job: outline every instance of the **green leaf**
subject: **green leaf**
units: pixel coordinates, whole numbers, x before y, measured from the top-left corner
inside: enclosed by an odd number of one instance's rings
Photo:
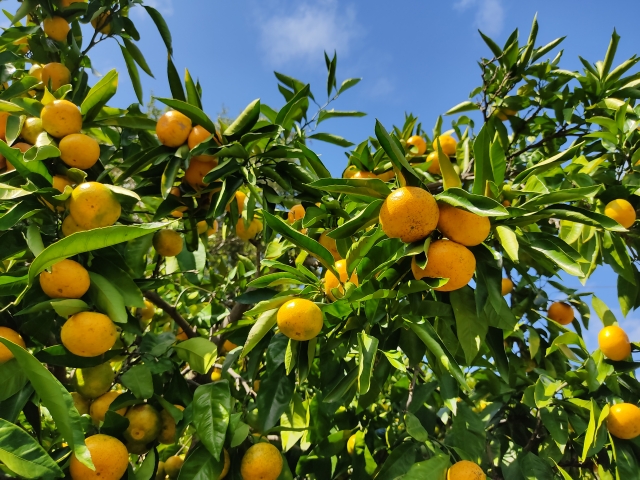
[[[310,165],[313,170],[319,178],[330,178],[331,174],[317,155],[311,150],[306,146],[300,142],[296,142],[296,147],[300,149],[303,153]]]
[[[470,111],[474,111],[479,109],[478,105],[474,102],[470,101],[463,101],[455,106],[448,110],[444,115],[451,115],[464,112]]]
[[[410,173],[418,179],[417,175],[406,159],[405,155],[397,138],[392,138],[386,130],[380,121],[376,119],[375,132],[376,137],[379,141],[380,145],[391,160],[392,163],[399,169],[405,168]]]
[[[369,391],[372,374],[378,346],[378,339],[363,332],[359,332],[358,335],[358,363],[359,367],[358,374],[358,388],[359,394],[364,395]]]
[[[197,108],[202,109],[202,105],[200,97],[196,85],[193,80],[188,69],[185,69],[185,85],[187,97],[187,102]]]
[[[0,140],[0,155],[2,155],[14,166],[16,170],[22,177],[27,178],[30,174],[35,173],[40,175],[51,182],[52,178],[43,162],[24,162],[22,153],[17,149],[9,147],[4,141]]]
[[[247,340],[242,350],[241,357],[246,356],[259,342],[268,332],[272,330],[276,323],[277,318],[276,317],[278,309],[273,309],[261,313],[256,322],[252,327],[248,335]],[[286,297],[282,303],[285,303],[290,297]]]
[[[322,191],[333,193],[342,193],[358,197],[365,199],[376,198],[384,200],[391,192],[386,183],[378,179],[347,179],[325,178],[310,183],[309,186]]]
[[[152,7],[143,5],[154,22],[160,34],[162,39],[166,46],[169,56],[173,55],[172,43],[172,39],[170,31],[161,13]]]
[[[609,46],[606,53],[604,61],[602,64],[602,68],[600,72],[600,78],[604,80],[608,75],[612,65],[617,49],[620,37],[614,28]]]
[[[407,412],[404,417],[407,433],[413,438],[419,442],[425,442],[429,439],[429,435],[422,425],[420,421],[416,416],[409,412]]]
[[[217,459],[211,455],[202,442],[190,450],[188,455],[179,473],[177,480],[207,480],[219,478],[224,465],[223,459]]]
[[[97,115],[106,104],[116,93],[118,86],[118,72],[114,69],[109,72],[94,85],[87,94],[80,107],[81,112],[83,115],[86,122],[96,117]]]
[[[135,472],[135,478],[131,480],[151,480],[156,469],[157,457],[158,455],[156,449],[154,448],[146,454],[143,462]]]
[[[57,345],[40,350],[34,356],[41,362],[50,366],[60,366],[72,368],[87,368],[99,366],[122,354],[123,350],[110,350],[102,355],[95,357],[82,357],[75,355],[70,352],[62,345]]]
[[[217,349],[216,345],[205,338],[201,337],[194,337],[179,343],[174,348],[179,358],[189,363],[192,370],[205,375],[213,366],[217,358]]]
[[[93,467],[89,452],[84,443],[84,433],[82,428],[81,419],[74,405],[73,399],[67,390],[53,375],[45,366],[28,352],[19,346],[5,339],[0,337],[0,342],[10,350],[25,373],[34,389],[40,398],[42,403],[48,410],[54,421],[58,431],[68,444],[80,462],[92,469]]]
[[[64,474],[58,465],[37,442],[34,438],[21,428],[5,420],[0,418],[0,461],[13,472],[22,478],[35,479],[57,477],[63,477]]]
[[[445,480],[447,471],[450,465],[449,457],[444,455],[438,455],[424,461],[415,463],[402,478],[404,480]]]
[[[179,171],[181,164],[181,159],[178,157],[172,157],[167,163],[164,171],[161,178],[161,189],[162,197],[166,199],[174,185],[176,177]]]
[[[604,302],[595,295],[592,295],[592,305],[598,316],[601,320],[604,326],[609,326],[617,324],[617,320],[615,316]]]
[[[139,364],[132,367],[120,376],[121,383],[132,393],[139,399],[147,399],[152,397],[154,393],[152,374],[148,367],[143,364]]]
[[[478,318],[473,291],[468,285],[460,289],[450,292],[450,298],[456,322],[457,335],[464,353],[467,364],[470,366],[477,355],[483,344],[488,330],[488,326],[484,318]]]
[[[502,50],[494,41],[479,30],[478,30],[481,36],[496,58],[498,58],[502,56],[503,52]]]
[[[130,40],[126,37],[121,37],[127,50],[131,56],[135,61],[149,76],[154,77],[152,72],[148,65],[144,56],[138,47]]]
[[[127,323],[128,319],[127,311],[121,294],[109,281],[97,273],[89,272],[91,279],[91,285],[89,290],[89,294],[93,302],[97,305],[98,309],[107,315],[113,322],[120,323]]]
[[[357,84],[363,79],[360,78],[351,78],[343,81],[339,89],[338,90],[338,94],[342,94],[345,91],[351,88]]]
[[[329,143],[343,147],[349,147],[354,145],[353,143],[337,135],[332,134],[328,133],[317,133],[308,136],[307,139],[313,139]]]
[[[460,207],[471,212],[481,216],[505,216],[509,215],[508,211],[497,201],[485,196],[472,194],[460,188],[449,188],[449,189],[437,195],[435,198],[440,201],[456,207]]]
[[[443,153],[440,143],[439,136],[436,141],[437,145],[438,160],[442,174],[443,182],[443,188],[445,191],[451,188],[458,188],[462,186],[462,183],[460,178],[449,159],[449,157]]]
[[[583,145],[583,143],[578,143],[546,160],[540,162],[520,172],[513,181],[514,184],[523,183],[526,178],[534,172],[540,173],[560,165],[569,159],[574,157],[574,156]],[[475,151],[475,145],[474,147],[474,153]]]
[[[513,262],[518,263],[519,259],[518,255],[519,247],[517,236],[513,230],[508,227],[504,226],[497,226],[495,230],[499,241],[507,255]]]
[[[226,137],[234,139],[240,137],[251,130],[258,120],[260,113],[260,99],[253,100],[234,121],[233,123],[226,128],[223,134]]]
[[[593,185],[593,186],[577,188],[572,188],[557,191],[546,194],[539,195],[519,206],[520,208],[527,209],[532,209],[533,207],[537,207],[549,205],[556,203],[568,202],[581,200],[585,198],[591,198],[597,194],[602,190],[602,185]]]
[[[318,124],[325,120],[332,118],[359,117],[363,117],[366,116],[366,113],[357,111],[337,111],[333,109],[329,110],[322,110],[318,117]]]
[[[120,46],[123,57],[135,92],[139,103],[142,104],[143,102],[143,93],[142,86],[138,69],[134,59],[127,49],[123,46]]]
[[[216,131],[215,125],[207,115],[200,109],[180,100],[165,98],[157,98],[157,100],[182,113],[193,121],[195,125],[199,125],[203,127],[213,135]]]
[[[110,282],[118,291],[121,295],[125,305],[132,307],[137,307],[141,308],[145,306],[142,293],[137,285],[128,273],[113,263],[105,259],[101,259],[101,261],[92,263],[92,270],[98,273]]]

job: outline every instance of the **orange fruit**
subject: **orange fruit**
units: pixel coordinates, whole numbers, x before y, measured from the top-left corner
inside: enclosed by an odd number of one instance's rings
[[[36,144],[38,137],[44,130],[42,126],[42,122],[40,118],[35,117],[31,117],[26,119],[23,126],[20,134],[23,139],[28,143],[32,145]]]
[[[568,303],[562,302],[554,302],[550,307],[547,314],[547,317],[556,322],[562,325],[568,325],[574,320],[575,316],[573,308]]]
[[[98,160],[100,156],[100,147],[97,141],[87,135],[81,134],[72,134],[64,137],[59,143],[60,157],[64,163],[70,167],[81,169],[87,169],[92,167]]]
[[[625,331],[617,325],[611,325],[606,327],[605,327],[599,332],[598,341],[600,349],[605,356],[610,359],[616,361],[621,361],[626,359],[631,353],[631,345],[628,337]]]
[[[43,24],[43,29],[46,35],[56,41],[61,42],[66,42],[67,36],[71,28],[67,20],[62,17],[58,16],[55,16],[44,19]]]
[[[41,112],[42,125],[45,131],[54,137],[58,138],[62,138],[75,133],[79,133],[82,128],[82,117],[78,107],[74,104],[66,100],[56,100],[46,105],[45,105]]]
[[[356,434],[352,434],[354,435],[351,435],[347,442],[347,450],[348,454],[352,456],[355,452],[355,450]]]
[[[61,339],[64,346],[73,354],[84,357],[95,357],[101,355],[113,347],[117,339],[117,330],[110,318],[105,315],[95,312],[81,312],[72,316],[66,321],[61,330]]]
[[[144,299],[144,308],[137,308],[136,313],[141,320],[146,321],[151,320],[155,314],[155,306],[151,301]]]
[[[245,230],[244,219],[240,217],[236,225],[236,235],[243,240],[247,241],[255,238],[258,233],[262,231],[263,225],[261,221],[256,218],[253,219],[247,229]]]
[[[159,413],[154,407],[149,404],[138,404],[129,408],[125,416],[130,421],[127,430],[122,434],[127,442],[141,443],[145,444],[155,440],[159,436],[161,429],[161,418]]]
[[[158,439],[159,443],[166,444],[172,444],[176,442],[176,423],[174,419],[169,412],[165,408],[160,412],[161,424],[161,430]],[[183,411],[185,408],[179,405],[173,405],[177,408]]]
[[[336,240],[332,238],[327,235],[331,230],[325,230],[320,236],[318,241],[322,245],[331,253],[335,261],[342,259],[337,249]]]
[[[377,174],[376,176],[373,172],[363,171],[358,171],[350,178],[357,179],[370,179],[377,178]]]
[[[225,340],[222,345],[221,349],[220,350],[221,354],[225,354],[232,351],[233,350],[239,346],[229,340]]]
[[[253,445],[246,452],[241,461],[240,471],[243,480],[275,480],[279,477],[283,467],[283,462],[282,457],[277,448],[269,443],[262,442]]]
[[[100,33],[107,35],[111,34],[111,20],[110,11],[106,11],[97,16],[91,20],[91,25],[97,30],[99,29]]]
[[[426,152],[427,146],[426,142],[423,137],[418,135],[414,135],[409,138],[406,143],[410,148],[410,153],[418,156],[422,155]]]
[[[0,139],[6,141],[6,130],[7,120],[10,115],[9,112],[4,112],[0,111]]]
[[[170,194],[175,196],[179,198],[181,198],[181,192],[179,187],[175,186],[170,189]]]
[[[238,190],[235,194],[235,198],[237,203],[238,214],[242,214],[246,200],[246,194],[243,192]],[[230,204],[225,207],[226,212],[230,212]]]
[[[486,476],[482,469],[476,464],[467,460],[463,460],[455,463],[447,472],[447,480],[486,480]]]
[[[441,135],[435,139],[433,143],[433,147],[434,151],[438,152],[438,140],[440,143],[441,149],[443,153],[449,157],[456,156],[456,152],[457,142],[452,136],[448,135]]]
[[[415,256],[412,260],[411,267],[415,280],[419,280],[425,277],[434,278],[449,278],[448,282],[444,285],[434,289],[438,291],[451,291],[459,289],[467,285],[473,276],[475,270],[476,262],[475,258],[472,252],[464,246],[450,240],[443,239],[430,243],[428,250],[428,263],[424,269],[420,269],[417,264]]]
[[[44,293],[51,298],[60,298],[79,299],[87,292],[90,286],[90,279],[88,271],[79,263],[68,259],[64,259],[55,264],[51,268],[51,273],[44,271],[40,274],[39,278],[41,287]]]
[[[434,175],[441,175],[441,170],[440,166],[439,155],[437,151],[429,153],[426,159],[426,162],[431,162],[427,170],[430,173]]]
[[[106,413],[113,402],[121,393],[117,391],[109,391],[96,399],[91,403],[89,411],[94,425],[99,427],[101,422],[104,422]],[[128,408],[124,407],[115,411],[118,415],[124,416]]]
[[[197,160],[196,158],[201,158],[207,156],[199,156],[191,159],[189,166],[185,172],[184,179],[194,190],[198,191],[207,186],[208,184],[204,182],[204,178],[212,169],[216,167],[218,163],[216,157],[208,157],[212,160],[206,161]]]
[[[509,294],[513,291],[514,285],[512,280],[508,278],[502,278],[501,285],[501,292],[503,296],[505,296]]]
[[[340,280],[330,271],[326,271],[324,280],[325,286],[325,294],[334,302],[336,299],[332,292],[332,289],[339,288],[339,293],[344,293],[344,288],[340,283],[344,284],[348,281],[358,287],[359,283],[356,271],[354,270],[350,279],[347,275],[347,265],[346,260],[338,260],[335,264],[335,268],[339,274]]]
[[[301,205],[297,204],[299,205],[294,205],[288,213],[287,215],[288,219],[288,223],[292,224],[297,221],[303,219],[305,215],[305,208]]]
[[[188,117],[178,111],[172,110],[161,116],[156,125],[156,133],[161,143],[166,146],[174,148],[178,147],[184,144],[187,140],[191,131],[192,123]]]
[[[640,408],[633,404],[627,403],[622,403],[611,406],[609,414],[607,418],[607,430],[614,436],[621,439],[630,440],[635,438],[640,435]]]
[[[631,228],[635,222],[636,218],[636,212],[632,205],[627,200],[621,199],[616,199],[607,204],[604,211],[605,215],[616,221],[625,228]]]
[[[33,77],[42,82],[42,77],[43,69],[42,65],[37,64],[33,64],[30,68],[28,72],[28,75]],[[40,86],[35,86],[34,88],[42,90],[44,88],[41,84]]]
[[[454,207],[445,203],[438,203],[439,215],[437,227],[446,237],[455,242],[467,246],[474,246],[483,242],[489,236],[491,225],[489,219],[475,214],[459,208]]]
[[[385,182],[391,181],[395,178],[395,174],[394,170],[389,170],[389,171],[378,174],[377,173],[377,178]]]
[[[277,315],[277,323],[281,333],[290,338],[297,341],[306,341],[310,340],[318,335],[322,329],[323,325],[323,317],[322,312],[316,304],[308,300],[300,298],[295,298],[283,304],[278,310]]]
[[[45,65],[42,69],[41,79],[44,85],[52,91],[56,91],[62,86],[71,83],[71,73],[65,65],[57,62],[53,62]],[[64,100],[57,100],[57,102],[64,102],[71,103]],[[53,135],[52,133],[45,128],[48,132]],[[75,133],[74,131],[69,133]]]
[[[87,182],[79,185],[73,190],[70,199],[69,210],[76,224],[84,229],[90,229],[110,226],[117,222],[121,213],[121,207],[114,195],[107,187],[100,183],[96,182]]]
[[[78,225],[70,214],[63,220],[61,228],[63,235],[66,237],[75,233],[87,230]]]
[[[172,456],[167,458],[165,462],[165,473],[169,476],[170,480],[177,479],[181,468],[184,463],[184,461],[181,457],[177,456]]]
[[[426,238],[437,226],[439,214],[438,206],[433,196],[427,191],[417,187],[401,187],[390,194],[385,200],[380,211],[379,220],[383,231],[389,238],[399,238],[405,243],[411,243]]]
[[[211,133],[202,126],[197,125],[193,127],[188,137],[188,145],[190,150],[191,150],[204,141],[209,139],[211,137]],[[217,161],[214,156],[206,155],[200,155],[196,156],[192,156],[190,160],[205,161],[211,162],[215,160],[217,166]]]
[[[349,165],[344,171],[342,175],[342,178],[348,179],[353,177],[359,170],[358,169],[355,165]]]
[[[118,480],[126,473],[129,463],[129,454],[124,444],[117,439],[108,435],[98,434],[87,438],[85,441],[86,446],[90,453],[95,470],[91,470],[79,461],[72,453],[69,469],[72,480]]]
[[[14,330],[7,327],[0,327],[0,337],[8,340],[22,347],[22,348],[26,348],[25,343],[20,334]],[[8,348],[4,344],[0,343],[0,364],[5,363],[15,357]]]
[[[164,257],[173,257],[177,255],[182,251],[184,243],[182,236],[176,231],[168,229],[164,229],[156,232],[153,238],[153,246],[158,254]]]

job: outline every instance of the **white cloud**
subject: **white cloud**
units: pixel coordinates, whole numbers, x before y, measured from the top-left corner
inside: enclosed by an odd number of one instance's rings
[[[301,2],[289,15],[275,14],[268,19],[260,18],[261,40],[261,46],[272,64],[281,65],[291,61],[306,60],[316,62],[321,59],[324,51],[332,55],[335,49],[339,55],[344,55],[349,49],[350,44],[359,29],[356,19],[355,9],[351,7],[339,8],[337,0],[318,0]],[[270,10],[283,11],[284,7]]]
[[[502,0],[460,0],[454,4],[454,8],[460,11],[464,11],[472,7],[477,7],[474,25],[488,35],[496,35],[502,32],[504,24],[505,12],[502,4]]]

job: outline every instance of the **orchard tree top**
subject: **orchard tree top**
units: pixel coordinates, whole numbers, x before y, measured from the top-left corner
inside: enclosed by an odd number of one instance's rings
[[[160,13],[140,0],[25,0],[0,38],[0,257],[0,471],[5,478],[52,479],[293,479],[457,480],[634,479],[640,476],[640,389],[631,352],[637,350],[602,299],[566,288],[558,281],[562,272],[585,281],[604,263],[617,272],[620,306],[625,315],[639,306],[638,236],[635,224],[640,188],[640,90],[636,56],[614,67],[618,36],[614,33],[604,61],[584,64],[582,73],[561,69],[560,39],[539,47],[536,20],[526,42],[515,31],[502,47],[483,35],[491,53],[480,61],[481,84],[447,114],[456,116],[448,130],[440,116],[429,133],[412,114],[397,128],[376,123],[373,136],[356,145],[323,128],[332,117],[364,117],[364,112],[334,110],[334,102],[360,79],[337,80],[337,56],[325,56],[328,83],[320,90],[284,74],[275,73],[285,104],[278,109],[253,100],[235,120],[213,119],[202,109],[203,90],[186,70],[183,81],[173,65],[171,35]],[[122,109],[108,105],[120,81],[115,70],[89,86],[92,47],[102,41],[118,41],[139,101],[143,99],[139,69],[150,74],[129,9],[144,8],[156,24],[167,49],[171,98],[155,99],[168,107],[157,118],[137,104]],[[333,179],[307,140],[352,147],[343,177]],[[583,329],[601,320],[598,351],[588,351],[581,336]],[[553,285],[564,297],[549,298],[544,285]],[[91,39],[82,38],[82,23],[94,26]],[[600,320],[590,318],[587,296]]]

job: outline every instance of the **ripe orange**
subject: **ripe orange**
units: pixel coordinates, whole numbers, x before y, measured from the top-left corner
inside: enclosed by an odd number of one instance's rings
[[[78,225],[70,214],[63,220],[61,227],[62,233],[66,237],[75,233],[87,230]]]
[[[204,182],[204,178],[212,169],[216,167],[218,163],[216,157],[199,156],[191,159],[189,166],[185,172],[184,179],[194,190],[198,191],[207,186],[208,184]],[[203,157],[210,158],[210,160],[201,161],[195,158],[205,158]]]
[[[9,112],[6,112],[0,111],[0,138],[4,141],[6,141],[6,130],[7,120],[10,115]]]
[[[222,345],[220,349],[220,354],[225,354],[232,351],[233,350],[239,346],[229,340],[225,340]]]
[[[433,143],[433,147],[434,151],[438,152],[438,140],[440,143],[441,149],[443,153],[449,157],[456,156],[456,152],[457,142],[452,136],[448,135],[441,135],[435,139]]]
[[[243,212],[246,199],[246,194],[243,192],[238,190],[235,194],[235,197],[237,204],[238,213],[241,214]],[[226,206],[225,210],[230,213],[230,204]]]
[[[164,229],[156,232],[153,238],[153,246],[158,254],[164,257],[173,257],[177,255],[182,251],[184,243],[182,236],[176,231],[168,229]]]
[[[191,150],[204,141],[207,140],[211,137],[211,133],[202,126],[197,125],[193,127],[188,137],[188,145],[190,150]],[[210,155],[200,155],[196,156],[192,156],[191,160],[206,161],[210,162],[215,160],[215,157]],[[217,159],[216,164],[217,166]]]
[[[379,174],[377,174],[377,178],[385,182],[392,181],[395,177],[395,172],[394,170],[390,170]]]
[[[30,68],[28,72],[28,75],[33,77],[42,82],[42,77],[43,69],[42,65],[37,64],[33,64]],[[40,86],[35,86],[34,88],[41,90],[44,88],[41,84]]]
[[[72,134],[64,137],[59,143],[60,157],[64,163],[70,167],[85,169],[91,168],[98,160],[100,156],[100,147],[97,141],[87,135],[81,134]]]
[[[331,271],[327,271],[324,278],[325,288],[325,294],[334,302],[336,299],[332,292],[333,289],[338,288],[340,293],[344,293],[344,287],[340,283],[344,284],[348,281],[357,286],[360,284],[355,269],[349,279],[347,275],[347,265],[346,260],[339,260],[335,262],[335,267],[340,277],[340,282],[338,279]]]
[[[41,112],[42,125],[45,131],[54,137],[58,138],[62,138],[75,133],[79,133],[82,128],[82,117],[78,107],[74,104],[66,100],[56,100],[46,105],[45,105]]]
[[[276,480],[279,476],[282,470],[283,464],[282,456],[276,447],[268,443],[261,442],[250,447],[242,458],[240,470],[241,474],[243,480]]]
[[[90,286],[90,279],[88,271],[79,263],[68,259],[64,259],[55,264],[51,268],[51,273],[44,271],[40,274],[40,284],[44,293],[51,298],[60,298],[79,299],[87,292]]]
[[[389,238],[399,238],[405,243],[411,243],[425,238],[437,227],[439,215],[438,205],[432,195],[427,191],[417,187],[401,187],[390,194],[385,200],[380,211],[379,220],[383,231]]]
[[[300,298],[294,298],[281,306],[277,313],[277,323],[280,330],[286,337],[299,341],[308,341],[317,336],[321,331],[323,324],[323,317],[322,312],[316,304],[308,300]]]
[[[438,151],[429,153],[426,159],[426,162],[431,162],[427,170],[430,173],[434,175],[441,175],[441,171]]]
[[[69,469],[72,480],[118,480],[126,473],[129,463],[129,454],[124,444],[117,439],[113,437],[101,434],[97,434],[87,438],[84,442],[90,453],[95,469],[95,472],[78,461],[74,453],[71,457]]]
[[[161,143],[166,146],[175,148],[184,144],[187,140],[191,131],[192,123],[188,117],[178,111],[172,110],[161,116],[156,125],[156,133]]]
[[[31,117],[26,119],[20,134],[23,139],[28,143],[32,145],[36,144],[38,137],[44,130],[42,126],[42,122],[40,118],[35,117]]]
[[[0,327],[0,337],[8,340],[22,347],[23,348],[27,348],[24,341],[19,333],[7,327]],[[15,357],[11,352],[5,345],[0,343],[0,364],[2,364]]]
[[[107,12],[102,13],[96,17],[91,20],[91,25],[97,30],[99,29],[100,33],[107,35],[111,34],[111,20],[110,11],[105,11]]]
[[[443,203],[439,203],[439,217],[437,227],[446,237],[455,242],[467,246],[474,246],[483,242],[489,236],[491,225],[489,219],[450,205]]]
[[[411,264],[411,268],[415,279],[419,280],[425,277],[436,278],[449,278],[448,282],[444,285],[434,290],[447,292],[459,289],[467,285],[473,276],[476,265],[476,261],[472,252],[464,246],[450,240],[443,239],[431,243],[428,250],[428,263],[424,269],[419,268],[414,256]]]
[[[502,278],[501,287],[501,292],[503,296],[505,296],[509,294],[513,291],[514,285],[512,280],[508,278]]]
[[[262,231],[263,225],[261,221],[256,218],[253,219],[247,229],[245,230],[244,219],[240,217],[236,225],[236,235],[243,240],[247,241],[255,238],[258,233]]]
[[[55,91],[64,85],[71,83],[71,73],[65,65],[57,62],[53,62],[45,65],[42,69],[41,79],[44,85],[52,91]],[[58,102],[65,101],[63,100],[58,100]],[[74,131],[69,133],[75,133]]]
[[[336,240],[332,238],[327,235],[330,230],[325,230],[320,236],[318,241],[322,245],[331,253],[335,261],[342,259],[337,249]]]
[[[568,325],[574,320],[575,316],[574,310],[568,303],[560,302],[554,302],[549,308],[547,316],[554,321],[562,325]]]
[[[151,301],[144,299],[144,308],[137,308],[136,313],[140,319],[140,320],[145,321],[151,320],[155,314],[155,306]]]
[[[96,182],[87,182],[79,185],[72,191],[69,207],[70,212],[76,224],[84,229],[90,229],[110,226],[117,222],[121,213],[121,207],[112,192],[107,187],[100,183]]]
[[[303,219],[305,215],[305,208],[301,205],[297,204],[299,205],[294,205],[288,213],[288,223],[292,224],[297,221]]]
[[[95,357],[101,355],[113,347],[117,339],[117,330],[110,318],[105,315],[95,312],[81,312],[72,316],[66,321],[61,330],[61,339],[64,346],[73,354],[84,357]]]
[[[467,460],[463,460],[455,463],[447,472],[447,480],[486,480],[486,476],[482,469],[476,464]]]
[[[365,171],[358,171],[350,178],[357,179],[370,179],[377,178],[377,174],[376,176],[373,172]]]
[[[640,435],[640,408],[633,404],[627,403],[622,403],[611,406],[609,415],[607,418],[607,430],[614,436],[621,439],[630,440],[635,438]]]
[[[605,207],[605,215],[616,221],[625,228],[629,228],[632,227],[636,219],[636,212],[632,205],[627,200],[621,199],[616,199],[608,203]]]
[[[407,140],[406,143],[410,148],[410,153],[418,156],[422,155],[426,152],[427,146],[426,141],[422,137],[418,135],[414,135]]]
[[[71,28],[67,20],[62,17],[58,16],[55,16],[44,19],[43,24],[43,29],[46,35],[56,41],[61,42],[66,42],[67,36]]]
[[[351,178],[359,171],[357,167],[354,165],[350,165],[343,171],[342,178],[348,179]]]
[[[91,403],[89,412],[95,426],[100,426],[100,423],[105,421],[106,413],[113,402],[121,393],[117,391],[109,391],[96,399]],[[127,408],[124,407],[115,411],[116,413],[122,416],[126,415]]]
[[[141,443],[145,444],[154,440],[159,436],[161,429],[161,418],[159,413],[151,404],[138,404],[129,408],[125,416],[129,421],[129,426],[123,435],[127,442]]]
[[[611,325],[606,327],[605,327],[599,332],[598,341],[600,349],[605,356],[610,359],[616,361],[621,361],[626,359],[631,353],[631,345],[628,337],[625,331],[617,325]]]

